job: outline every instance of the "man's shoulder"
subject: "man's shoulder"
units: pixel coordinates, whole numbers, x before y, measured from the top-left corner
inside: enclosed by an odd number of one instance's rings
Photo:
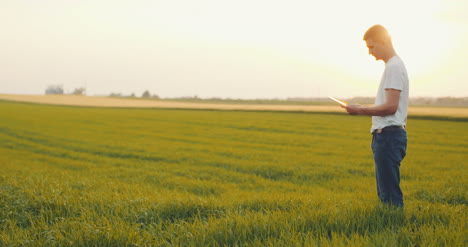
[[[403,60],[397,55],[396,55],[391,58],[390,58],[386,64],[387,67],[405,67]]]
[[[396,56],[395,56],[388,60],[388,61],[386,65],[386,69],[387,71],[398,72],[406,72],[406,67],[404,63],[400,57]]]

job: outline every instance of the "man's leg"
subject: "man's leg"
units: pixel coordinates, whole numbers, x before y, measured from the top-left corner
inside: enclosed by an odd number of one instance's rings
[[[392,204],[403,208],[403,195],[400,186],[400,164],[406,154],[406,132],[402,129],[397,131],[389,131],[378,134],[374,134],[372,148],[374,155],[376,174],[376,179],[379,197],[381,201],[387,204]]]
[[[376,185],[376,189],[378,197],[382,202],[383,199],[381,195],[381,192],[379,184],[379,174],[378,169],[377,162],[374,162],[375,171]],[[374,145],[376,145],[374,139],[375,139],[375,135],[373,135],[372,138],[372,142],[371,147],[374,155],[374,159],[375,161],[375,156],[376,154],[374,150]]]

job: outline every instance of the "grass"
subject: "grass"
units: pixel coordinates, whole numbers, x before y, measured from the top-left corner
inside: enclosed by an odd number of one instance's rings
[[[126,109],[69,107],[0,102],[0,246],[467,246],[467,171],[468,135],[466,120],[409,119],[408,127],[409,143],[407,156],[402,165],[402,187],[405,197],[405,211],[380,205],[376,198],[374,173],[370,147],[369,118],[335,114],[148,109]]]

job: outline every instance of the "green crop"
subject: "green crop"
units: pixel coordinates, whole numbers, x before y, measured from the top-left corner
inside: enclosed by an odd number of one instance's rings
[[[0,102],[0,246],[467,246],[467,181],[468,135],[467,120],[452,121],[410,118],[408,124],[409,152],[401,167],[405,211],[381,205],[377,200],[369,131],[370,118],[338,114],[149,109],[121,109],[54,106]]]

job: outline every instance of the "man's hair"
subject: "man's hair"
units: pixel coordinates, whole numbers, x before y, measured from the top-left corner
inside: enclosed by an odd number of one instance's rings
[[[391,38],[389,32],[381,25],[377,24],[369,28],[364,35],[363,40],[373,39],[374,41],[379,42],[390,42],[391,44]]]

